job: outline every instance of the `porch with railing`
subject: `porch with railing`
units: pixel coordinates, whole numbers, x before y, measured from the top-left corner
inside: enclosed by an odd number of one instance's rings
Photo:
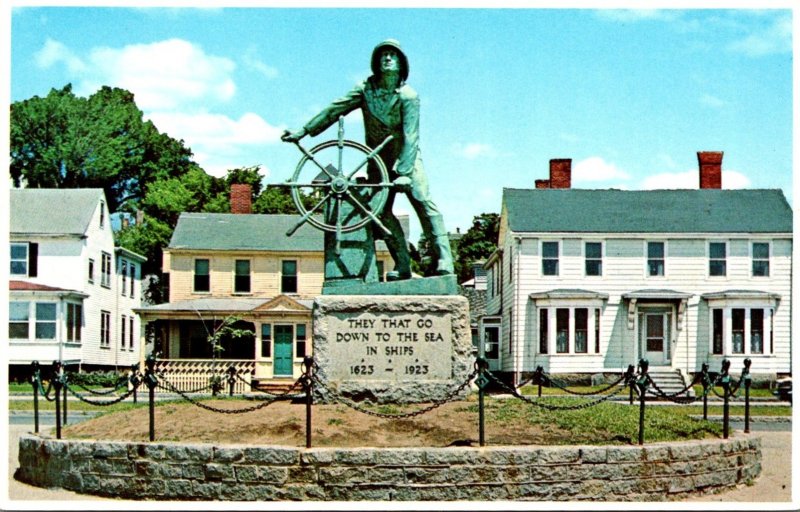
[[[157,361],[155,368],[156,373],[161,376],[179,391],[189,393],[204,388],[210,385],[214,376],[220,377],[225,384],[224,390],[228,390],[227,380],[229,367],[234,366],[238,376],[234,384],[234,393],[239,394],[251,391],[250,383],[254,374],[256,363],[252,360],[230,359],[162,359]]]

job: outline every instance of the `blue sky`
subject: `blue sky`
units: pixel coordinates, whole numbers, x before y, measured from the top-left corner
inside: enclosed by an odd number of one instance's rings
[[[561,9],[382,9],[19,7],[11,9],[11,101],[26,99],[72,82],[75,93],[87,97],[103,84],[132,90],[139,106],[161,131],[187,142],[199,164],[211,174],[223,175],[227,168],[260,165],[267,184],[287,180],[300,156],[296,148],[278,140],[283,129],[301,127],[311,116],[369,74],[369,56],[375,44],[388,37],[399,39],[410,60],[410,83],[421,96],[421,146],[433,196],[443,212],[448,229],[468,229],[475,214],[500,211],[502,187],[532,188],[536,179],[547,179],[550,158],[572,158],[574,188],[697,188],[697,150],[724,151],[723,188],[780,188],[792,200],[792,10],[703,9],[650,11]],[[347,137],[361,141],[360,113],[347,116]],[[304,145],[336,137],[335,127]]]

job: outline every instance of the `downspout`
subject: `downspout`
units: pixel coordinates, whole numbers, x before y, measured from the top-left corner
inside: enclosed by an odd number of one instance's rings
[[[512,314],[513,314],[512,333],[517,333],[516,327],[519,321],[519,317],[522,313],[522,308],[519,308],[519,300],[518,302],[520,284],[519,279],[519,269],[520,267],[519,260],[521,252],[521,237],[517,236],[515,240],[517,243],[517,249],[515,257],[512,250],[512,267],[511,271],[514,278],[514,286]],[[519,348],[515,363],[515,368],[517,371],[515,378],[515,388],[517,383],[521,382],[522,378],[522,371],[524,342],[521,342],[522,336],[518,335],[516,342]],[[514,310],[518,309],[515,315]]]

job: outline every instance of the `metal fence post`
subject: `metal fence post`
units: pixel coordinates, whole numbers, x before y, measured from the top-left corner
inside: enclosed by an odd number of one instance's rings
[[[639,413],[639,431],[638,444],[643,446],[644,440],[645,401],[649,378],[648,374],[649,362],[645,359],[641,359],[639,364],[640,372],[639,378],[636,383],[637,389],[639,393],[640,410]]]
[[[61,410],[60,401],[61,399],[60,394],[62,386],[60,373],[61,371],[61,361],[53,361],[53,372],[52,381],[55,393],[56,438],[61,440]]]
[[[34,408],[34,432],[38,434],[39,432],[39,412],[38,401],[40,382],[40,375],[39,362],[34,360],[31,365],[32,367],[33,402]]]
[[[155,373],[156,353],[151,353],[147,358],[145,364],[145,375],[144,379],[149,391],[149,439],[151,442],[155,440],[155,431],[154,392],[158,382]]]
[[[62,383],[63,403],[63,407],[62,412],[63,416],[63,420],[62,422],[65,427],[68,423],[68,392],[67,387],[68,381],[68,377],[64,368],[62,366]]]
[[[234,365],[230,365],[227,370],[228,376],[227,381],[229,385],[229,396],[234,396],[234,389],[236,378],[237,371]]]
[[[140,383],[139,374],[139,363],[131,364],[131,373],[129,377],[129,383],[132,387],[133,403],[137,405],[137,393],[138,387]]]
[[[478,407],[479,411],[479,444],[481,447],[485,446],[485,389],[489,382],[485,374],[485,373],[488,368],[488,361],[481,355],[476,360],[476,365],[478,372],[478,377],[476,381],[479,391],[478,395],[479,401]]]
[[[542,389],[543,377],[544,371],[542,366],[537,366],[535,373],[535,377],[537,381],[538,385],[538,392],[537,396],[541,399],[542,393]]]
[[[750,368],[752,361],[748,358],[744,360],[744,366],[742,374],[742,378],[744,382],[745,390],[745,418],[744,433],[750,433],[750,387],[752,378],[750,374]]]
[[[701,368],[703,391],[703,419],[706,420],[708,419],[708,389],[710,386],[710,379],[708,373],[709,366],[707,363],[703,363]]]
[[[306,448],[311,448],[311,434],[312,422],[311,418],[312,414],[313,392],[313,388],[311,375],[313,363],[313,358],[310,356],[305,356],[303,363],[304,371],[302,379],[304,391],[306,396]]]
[[[722,377],[721,381],[724,395],[723,416],[723,433],[724,439],[728,439],[729,435],[729,409],[730,387],[730,378],[729,373],[730,361],[726,359],[722,361],[722,367],[721,371]]]

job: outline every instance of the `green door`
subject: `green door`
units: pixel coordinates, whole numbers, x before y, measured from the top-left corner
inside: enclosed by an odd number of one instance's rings
[[[292,371],[293,367],[292,360],[293,351],[292,347],[293,343],[293,326],[289,325],[275,325],[274,355],[274,374],[276,377],[281,376],[292,376]]]

